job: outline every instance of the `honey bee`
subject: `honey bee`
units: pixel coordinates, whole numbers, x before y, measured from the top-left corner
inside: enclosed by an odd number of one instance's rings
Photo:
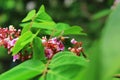
[[[63,42],[67,39],[69,39],[69,37],[65,37],[61,36],[57,38]]]

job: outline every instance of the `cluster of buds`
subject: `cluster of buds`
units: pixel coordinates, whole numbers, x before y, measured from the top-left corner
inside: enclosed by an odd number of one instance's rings
[[[10,54],[11,50],[11,49],[14,45],[15,43],[18,39],[18,38],[20,35],[21,30],[19,30],[21,29],[17,30],[11,25],[10,24],[9,28],[0,28],[0,46],[3,46],[8,49],[8,54]]]
[[[69,47],[68,50],[74,53],[75,55],[80,56],[81,54],[79,53],[83,53],[82,54],[86,59],[86,56],[83,51],[82,42],[79,42],[77,41],[73,38],[71,41],[71,42],[74,46],[73,47]]]
[[[56,55],[56,53],[64,50],[64,43],[63,45],[62,41],[55,37],[56,38],[52,38],[48,40],[47,39],[46,37],[42,37],[42,42],[44,46],[44,48],[45,54],[48,59],[51,59],[52,58],[55,53]]]
[[[65,49],[63,42],[62,44],[63,39],[61,39],[54,37],[56,38],[51,38],[47,40],[47,38],[46,37],[42,37],[42,42],[44,46],[44,48],[45,54],[48,59],[50,59],[54,56],[53,55],[59,52],[64,50],[64,47]],[[80,53],[82,53],[82,55],[86,58],[87,57],[84,53],[83,51],[82,42],[79,42],[74,39],[72,39],[71,42],[74,46],[75,47],[70,47],[67,49],[75,54],[75,55],[80,56]],[[62,38],[63,38],[63,37],[62,36]]]
[[[32,58],[32,54],[28,54],[24,55],[21,53],[17,53],[19,54],[15,54],[13,57],[13,62],[16,62],[14,61],[19,60],[24,61],[29,59]]]
[[[0,28],[0,46],[4,46],[8,51],[8,54],[12,53],[11,52],[12,47],[14,46],[16,41],[17,41],[19,36],[20,36],[21,30],[20,29],[16,30],[11,24],[9,27],[10,28]],[[14,56],[12,57],[14,58]],[[12,59],[14,60],[16,59]]]

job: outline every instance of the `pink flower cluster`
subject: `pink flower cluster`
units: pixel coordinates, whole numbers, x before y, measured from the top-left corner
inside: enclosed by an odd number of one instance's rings
[[[46,57],[49,59],[51,59],[52,58],[55,53],[56,55],[56,53],[64,50],[64,45],[61,40],[60,40],[55,37],[56,38],[52,38],[48,40],[47,39],[46,37],[42,37],[42,42],[44,46],[45,51],[44,49]]]
[[[21,31],[22,30],[17,30],[11,25],[10,24],[9,28],[0,28],[0,46],[3,46],[8,49],[8,54],[12,53],[11,52],[12,47],[14,46],[20,35]],[[44,51],[47,58],[50,59],[57,53],[64,50],[65,47],[62,41],[64,41],[64,37],[63,37],[60,39],[56,37],[48,39],[46,37],[42,37],[42,43],[44,47]],[[19,53],[14,55],[13,58],[13,62],[17,61],[15,60],[19,60],[23,61],[31,58],[33,53],[26,50],[23,50],[22,53],[20,52]],[[80,55],[80,52],[83,52],[82,43],[77,41],[74,39],[72,39],[71,42],[74,46],[75,47],[69,47],[68,50],[74,53],[78,56]],[[28,47],[32,48],[31,46]],[[23,54],[24,53],[26,53],[24,54]]]
[[[8,49],[8,54],[12,53],[11,52],[11,48],[14,46],[15,42],[19,39],[18,38],[20,35],[21,30],[19,30],[21,29],[17,30],[11,25],[10,24],[9,28],[0,28],[0,46],[3,46]],[[18,58],[14,59],[13,60],[14,61]],[[14,58],[14,56],[12,57]]]
[[[47,40],[47,38],[46,37],[42,37],[42,42],[44,46],[44,51],[47,58],[50,59],[54,56],[53,55],[60,51],[63,51],[64,50],[64,46],[62,42],[55,37],[56,38],[52,38]],[[31,58],[32,56],[32,52],[29,54],[27,54],[29,52],[26,52],[26,49],[25,51],[26,55],[25,53],[24,55],[21,53],[15,54],[13,57],[13,61],[14,63],[17,59],[18,60],[24,61]]]
[[[32,56],[32,54],[27,54],[29,52],[25,52],[27,53],[25,54],[19,53],[14,55],[13,57],[13,61],[14,63],[17,59],[18,60],[24,61],[30,59]]]

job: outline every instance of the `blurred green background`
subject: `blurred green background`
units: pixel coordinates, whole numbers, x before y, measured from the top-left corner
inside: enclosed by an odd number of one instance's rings
[[[113,5],[113,1],[115,0],[0,0],[0,26],[3,27],[8,27],[9,25],[13,25],[17,28],[22,28],[18,25],[22,22],[21,21],[27,14],[30,10],[34,9],[38,10],[41,5],[44,4],[46,9],[46,12],[52,17],[55,22],[63,22],[67,23],[71,25],[77,25],[81,26],[84,30],[84,32],[88,34],[86,38],[86,36],[80,36],[82,37],[77,36],[74,38],[78,38],[76,39],[83,41],[83,45],[86,51],[86,49],[88,49],[95,40],[99,39],[101,32],[102,29],[105,23],[106,19],[108,16],[111,10],[111,6]],[[12,57],[9,55],[8,55],[5,53],[0,52],[0,73],[1,73],[9,69],[14,65],[18,63],[12,63]]]

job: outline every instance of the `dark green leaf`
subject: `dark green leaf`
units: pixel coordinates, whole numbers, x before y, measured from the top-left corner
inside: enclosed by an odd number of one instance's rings
[[[103,10],[97,13],[92,16],[92,20],[95,20],[106,16],[110,14],[111,10],[110,9],[107,9]]]
[[[8,54],[6,53],[8,53],[6,48],[4,46],[0,46],[0,59],[3,58],[5,58]]]
[[[45,60],[45,57],[44,48],[42,44],[41,39],[39,37],[35,37],[33,41],[33,57],[34,59]]]
[[[41,80],[45,80],[45,76],[42,76],[38,79]]]
[[[45,65],[39,60],[29,60],[21,64],[6,72],[0,75],[0,80],[29,80],[34,77],[41,74],[43,71],[45,67]]]

